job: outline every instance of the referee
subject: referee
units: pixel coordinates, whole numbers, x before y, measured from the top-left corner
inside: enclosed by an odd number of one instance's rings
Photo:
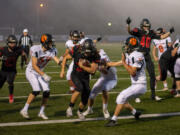
[[[26,55],[28,59],[29,53],[29,49],[31,45],[32,47],[33,43],[30,36],[28,34],[28,29],[24,29],[23,32],[23,36],[22,34],[19,40],[19,46],[21,46],[26,54]],[[21,69],[23,69],[24,62],[26,64],[27,64],[25,59],[26,59],[23,55],[21,58]]]

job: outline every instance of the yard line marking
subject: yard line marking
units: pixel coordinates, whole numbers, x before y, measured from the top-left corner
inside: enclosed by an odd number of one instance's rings
[[[51,124],[65,123],[80,122],[95,121],[99,121],[106,120],[102,117],[98,117],[96,118],[86,118],[85,120],[75,119],[71,119],[55,120],[38,121],[24,122],[12,122],[4,123],[0,123],[0,127],[7,127],[12,126],[10,127],[16,126],[20,126],[35,125]],[[163,117],[176,116],[180,116],[180,112],[173,112],[171,113],[166,113],[150,114],[145,114],[141,115],[141,118],[148,118]],[[131,119],[135,117],[133,116],[119,116],[118,118],[119,120],[124,119]]]
[[[65,96],[70,96],[73,94],[52,94],[49,96],[53,97],[57,97],[60,96],[58,97]],[[15,99],[27,98],[29,96],[14,96],[14,100]],[[107,92],[110,94],[117,94],[121,92],[119,92]],[[0,101],[2,99],[9,99],[9,97],[0,97]],[[163,90],[156,90],[156,92],[161,92],[165,90]],[[151,90],[147,90],[147,92],[151,92]],[[40,97],[43,95],[39,95],[36,97]],[[112,89],[115,90],[121,90],[119,89]],[[103,93],[98,93],[101,94]]]

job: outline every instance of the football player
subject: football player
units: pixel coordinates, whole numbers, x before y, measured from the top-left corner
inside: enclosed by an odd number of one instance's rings
[[[172,27],[169,32],[166,33],[161,35],[157,35],[152,29],[151,31],[151,24],[149,20],[145,18],[141,21],[140,26],[140,28],[134,28],[132,31],[130,27],[131,20],[129,16],[126,21],[127,25],[127,29],[128,33],[132,35],[137,37],[139,39],[140,43],[139,47],[141,52],[143,52],[145,59],[146,63],[146,67],[150,77],[150,81],[151,95],[151,99],[154,100],[158,101],[162,99],[155,95],[155,81],[156,81],[154,68],[154,64],[151,59],[150,52],[150,47],[152,38],[153,39],[164,39],[171,35],[170,34],[174,32],[174,28]]]
[[[123,52],[122,55],[122,61],[121,61],[125,69],[127,70],[131,77],[131,86],[121,92],[120,93],[117,97],[116,102],[117,103],[115,111],[113,117],[104,125],[107,126],[115,126],[117,123],[117,118],[120,112],[125,108],[131,111],[131,112],[137,120],[141,114],[142,113],[138,111],[129,104],[128,101],[132,98],[136,98],[145,93],[147,88],[146,84],[145,63],[145,59],[142,53],[137,51],[136,50],[138,46],[139,43],[137,38],[135,37],[129,37],[126,41],[125,45],[126,57],[125,56]],[[121,65],[120,61],[119,63],[118,61],[117,65]]]
[[[170,47],[172,43],[171,42],[171,37],[168,37],[164,39],[154,39],[153,42],[154,47],[153,45],[153,52],[152,50],[153,57],[155,61],[159,61],[159,60],[161,56],[167,49],[168,48]],[[158,28],[156,31],[157,35],[161,35],[165,33],[164,32],[163,28]],[[168,87],[166,79],[165,81],[163,81],[164,88],[162,89],[164,90],[168,90]],[[156,55],[156,50],[158,50],[158,58]]]
[[[40,117],[43,119],[47,119],[49,118],[45,115],[44,110],[48,100],[50,94],[49,83],[50,79],[51,81],[51,77],[46,74],[46,73],[42,71],[49,61],[53,59],[58,65],[60,62],[56,55],[57,52],[55,48],[53,47],[52,47],[54,42],[53,39],[52,35],[48,34],[43,34],[40,39],[41,45],[35,45],[30,48],[30,51],[31,59],[26,69],[26,77],[32,87],[33,90],[32,91],[29,95],[24,107],[20,112],[21,115],[25,118],[29,119],[28,110],[29,106],[31,103],[40,92],[41,90],[43,91],[42,95],[42,101],[40,111],[38,115],[38,117]]]
[[[21,55],[26,58],[25,52],[24,52],[22,48],[17,46],[17,37],[16,39],[15,35],[9,35],[6,42],[7,42],[7,46],[0,48],[0,57],[2,61],[1,69],[0,74],[0,87],[1,89],[6,81],[7,81],[8,85],[9,93],[9,103],[13,103],[14,101],[13,95],[14,89],[14,80],[17,72],[16,67],[17,60],[20,55]]]
[[[70,35],[70,39],[66,42],[65,47],[66,45],[66,50],[64,56],[70,52],[68,51],[72,51],[73,47],[80,44],[79,42],[80,38],[80,35],[78,31],[76,30],[72,31],[71,30],[69,37]],[[69,66],[67,71],[66,78],[68,81],[70,87],[70,91],[68,92],[73,93],[74,92],[74,88],[72,84],[71,78],[71,74],[73,67],[74,63],[73,59]]]
[[[99,94],[98,93],[102,92],[103,106],[103,110],[104,118],[106,118],[106,119],[110,117],[110,115],[108,111],[108,92],[116,86],[117,82],[117,72],[115,67],[109,67],[106,63],[111,61],[103,49],[100,49],[99,51],[100,59],[101,59],[99,64],[99,68],[98,68],[101,73],[101,75],[99,79],[97,80],[92,89],[89,97],[88,104],[88,109],[83,113],[85,116],[89,114],[93,113],[92,106],[93,106],[95,97]]]
[[[75,88],[75,92],[72,94],[71,99],[69,106],[66,111],[66,116],[69,117],[73,116],[72,110],[79,95],[81,95],[81,101],[79,105],[79,110],[78,108],[77,114],[80,119],[85,119],[85,117],[83,114],[83,110],[86,105],[88,102],[89,95],[90,93],[89,78],[90,74],[94,74],[98,67],[98,64],[100,60],[100,57],[97,50],[94,46],[93,41],[90,39],[86,39],[83,45],[75,46],[69,54],[65,56],[62,63],[62,67],[60,75],[62,77],[64,76],[64,72],[65,64],[67,59],[72,59],[72,57],[74,62],[73,69],[73,70],[71,74],[71,78]]]

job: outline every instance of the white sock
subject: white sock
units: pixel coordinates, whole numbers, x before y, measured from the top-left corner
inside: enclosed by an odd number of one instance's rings
[[[23,110],[27,112],[29,107],[29,104],[26,103],[23,109]]]
[[[88,106],[88,110],[92,110],[92,107]]]
[[[136,111],[136,109],[134,109],[130,112],[134,115],[135,115]]]
[[[110,119],[116,121],[117,121],[117,116],[113,115],[114,116]]]
[[[107,109],[108,104],[103,104],[103,109]]]
[[[164,83],[164,87],[167,88],[168,87],[167,83]]]
[[[40,113],[39,111],[40,115],[42,113],[44,113],[45,106],[41,106]]]

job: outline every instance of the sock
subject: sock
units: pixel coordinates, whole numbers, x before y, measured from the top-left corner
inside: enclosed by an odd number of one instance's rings
[[[88,106],[88,110],[92,110],[92,107]]]
[[[107,109],[108,104],[103,104],[103,109]]]
[[[117,121],[117,116],[113,115],[114,116],[110,119],[116,121]]]
[[[44,113],[45,106],[41,106],[39,114],[40,112],[40,114],[43,113]]]
[[[79,108],[79,110],[78,108],[79,112],[81,112],[82,114],[83,111],[84,110]]]
[[[135,115],[136,111],[136,109],[134,109],[130,112],[134,115]]]
[[[168,87],[167,83],[164,83],[164,87],[167,88]]]
[[[29,104],[26,103],[23,109],[23,110],[27,112],[29,107]]]

